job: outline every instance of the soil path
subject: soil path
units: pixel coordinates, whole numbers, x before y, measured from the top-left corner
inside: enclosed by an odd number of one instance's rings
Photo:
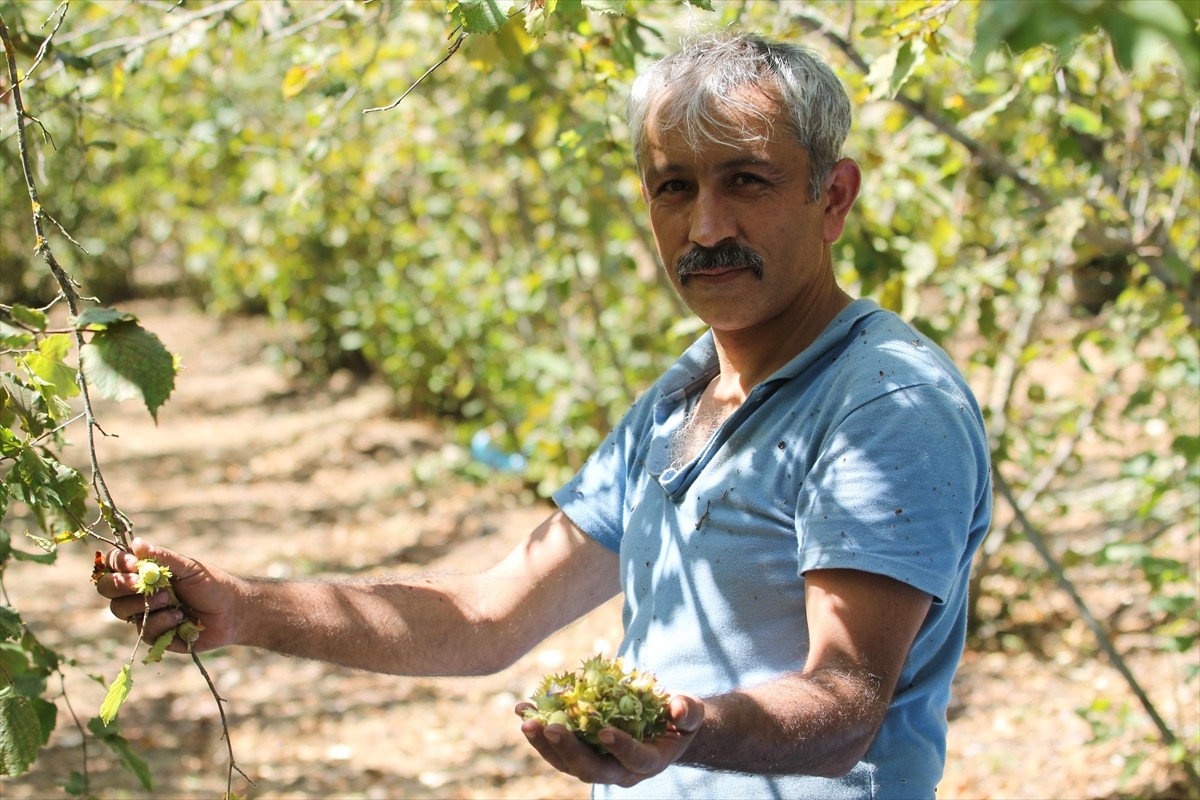
[[[385,389],[341,379],[315,390],[287,380],[270,362],[278,336],[258,320],[217,321],[162,304],[131,308],[185,363],[174,395],[161,411],[158,427],[134,404],[102,406],[99,417],[112,438],[102,441],[100,458],[115,498],[145,537],[244,573],[281,577],[360,576],[419,569],[477,569],[495,560],[548,511],[503,478],[481,484],[462,476],[467,457],[432,424],[394,419]],[[250,798],[586,798],[589,789],[544,765],[520,735],[512,708],[548,670],[570,668],[595,652],[613,652],[620,636],[620,608],[616,600],[545,642],[515,666],[493,677],[462,679],[412,679],[373,675],[242,649],[215,652],[204,659],[228,704],[236,762],[258,785],[235,781],[235,790]],[[948,772],[938,795],[944,798],[1092,798],[1173,794],[1162,758],[1150,757],[1122,781],[1128,749],[1150,732],[1143,725],[1103,745],[1084,747],[1092,731],[1075,711],[1101,696],[1128,703],[1114,673],[1093,659],[1078,659],[1078,641],[1054,653],[968,653],[955,691]],[[163,664],[135,668],[133,693],[122,715],[121,730],[151,766],[156,788],[148,794],[101,744],[88,746],[90,780],[98,797],[213,798],[224,790],[227,759],[217,709],[199,673],[181,656],[169,656]],[[4,577],[10,597],[44,641],[77,659],[65,686],[71,705],[84,720],[96,712],[105,688],[88,674],[112,678],[134,644],[131,629],[112,620],[88,583],[92,550],[81,545],[65,549],[56,566],[19,565]],[[63,700],[53,740],[29,775],[0,784],[0,795],[10,800],[66,796],[60,787],[82,764],[81,740]],[[1178,665],[1141,665],[1178,686]]]

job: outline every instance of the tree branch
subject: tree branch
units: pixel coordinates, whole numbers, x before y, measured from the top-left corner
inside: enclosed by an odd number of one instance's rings
[[[41,255],[58,284],[72,316],[79,314],[81,300],[76,282],[56,260],[44,229],[44,219],[49,218],[42,205],[31,167],[27,139],[25,133],[25,120],[34,118],[25,110],[16,62],[16,56],[9,29],[0,16],[0,39],[3,43],[9,77],[11,82],[19,157],[32,207],[32,222],[35,234],[35,254]],[[96,432],[99,428],[93,409],[87,381],[81,368],[77,374],[87,425],[87,439],[93,487],[104,518],[123,547],[131,551],[132,524],[116,505],[103,477],[96,451]],[[85,343],[82,331],[75,329],[74,335],[77,352],[81,352]]]
[[[466,30],[460,30],[456,39],[449,47],[445,56],[427,70],[399,97],[387,106],[364,109],[363,114],[382,111],[387,111],[395,108],[432,73],[448,61],[457,51],[468,36]]]

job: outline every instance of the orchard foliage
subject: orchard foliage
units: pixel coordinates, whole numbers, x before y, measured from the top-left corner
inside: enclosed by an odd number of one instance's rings
[[[343,368],[378,374],[394,388],[398,409],[452,420],[464,442],[480,431],[528,461],[527,479],[546,493],[582,462],[636,396],[700,330],[664,282],[648,233],[623,115],[623,97],[639,66],[672,48],[679,34],[737,24],[826,52],[849,88],[858,113],[846,152],[864,167],[864,191],[835,255],[843,283],[912,319],[962,364],[986,411],[998,483],[1009,493],[976,571],[975,624],[980,646],[1020,646],[1009,623],[1032,614],[1029,589],[1047,570],[1084,568],[1094,581],[1131,581],[1131,600],[1151,620],[1153,645],[1187,658],[1196,648],[1200,478],[1197,325],[1200,321],[1199,58],[1196,3],[1186,0],[759,2],[752,0],[534,0],[70,3],[0,0],[0,14],[12,32],[29,112],[25,127],[55,242],[59,259],[89,294],[115,304],[129,295],[179,286],[216,313],[266,312],[296,333],[287,356],[312,376]],[[70,413],[76,370],[120,363],[95,382],[97,390],[140,397],[153,414],[169,393],[167,359],[125,313],[91,306],[61,331],[37,317],[59,290],[35,252],[7,93],[0,97],[0,302],[12,308],[4,330],[3,494],[44,525],[39,539],[50,547],[84,529],[89,482],[51,454]],[[0,711],[39,720],[38,734],[13,744],[0,735],[0,766],[19,773],[55,724],[45,685],[58,666],[7,605],[0,607]],[[53,553],[22,550],[9,522],[0,531],[0,570],[15,559],[47,561]],[[1056,563],[1037,565],[1025,548],[1048,529]],[[1194,759],[1200,742],[1166,736],[1177,760]],[[98,518],[122,522],[102,501]],[[1195,671],[1180,691],[1194,698]]]

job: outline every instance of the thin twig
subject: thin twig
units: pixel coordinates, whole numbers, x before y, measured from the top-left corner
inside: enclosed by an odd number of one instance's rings
[[[268,41],[275,41],[286,38],[319,23],[332,16],[345,6],[341,1],[329,3],[325,8],[285,28],[274,31],[266,37]]]
[[[456,39],[449,47],[445,56],[427,70],[398,98],[387,106],[364,109],[363,114],[382,111],[387,111],[395,108],[432,73],[447,62],[457,51],[468,36],[467,32],[460,30]]]
[[[224,708],[225,699],[220,695],[214,682],[198,655],[189,642],[188,651],[193,661],[205,680],[211,693],[217,704],[228,752],[229,760],[227,775],[227,789],[224,800],[231,800],[234,796],[232,792],[233,774],[234,770],[252,785],[256,786],[255,782],[238,766],[235,760],[228,721]]]
[[[62,698],[72,718],[73,722],[81,737],[82,761],[82,773],[84,793],[89,794],[90,781],[88,761],[88,739],[86,730],[73,708],[66,690],[66,677],[60,668],[56,667],[55,671],[59,674]]]
[[[121,54],[130,52],[160,39],[170,37],[193,22],[215,16],[220,16],[243,4],[246,0],[226,0],[223,2],[201,8],[190,14],[174,18],[173,24],[165,28],[142,35],[125,37],[100,43],[81,52],[81,57],[86,58],[111,50],[118,50]]]
[[[32,222],[35,234],[35,253],[41,255],[58,284],[72,316],[79,316],[80,298],[77,283],[57,261],[45,233],[43,220],[49,216],[43,208],[34,178],[25,131],[25,119],[34,119],[25,109],[18,73],[15,50],[8,27],[0,16],[0,33],[11,83],[19,156],[32,209]],[[87,439],[93,487],[104,516],[124,550],[132,550],[131,538],[132,524],[116,505],[103,477],[96,450],[96,432],[98,428],[86,378],[81,368],[76,374],[87,422]],[[82,331],[76,329],[74,335],[77,352],[81,352],[85,343]]]

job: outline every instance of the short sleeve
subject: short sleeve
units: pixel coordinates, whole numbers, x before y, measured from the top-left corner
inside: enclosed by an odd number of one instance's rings
[[[640,417],[639,409],[643,403],[639,402],[630,409],[620,423],[612,430],[575,475],[552,495],[553,501],[578,527],[598,542],[614,552],[619,552],[624,526],[625,497],[630,476],[630,454],[635,452],[632,443],[636,436],[637,421]]]
[[[979,493],[986,490],[988,470],[987,442],[968,401],[931,384],[903,387],[871,400],[851,412],[827,434],[818,455],[799,492],[796,514],[801,573],[816,569],[846,568],[886,575],[931,594],[937,603],[945,602],[969,550]]]

